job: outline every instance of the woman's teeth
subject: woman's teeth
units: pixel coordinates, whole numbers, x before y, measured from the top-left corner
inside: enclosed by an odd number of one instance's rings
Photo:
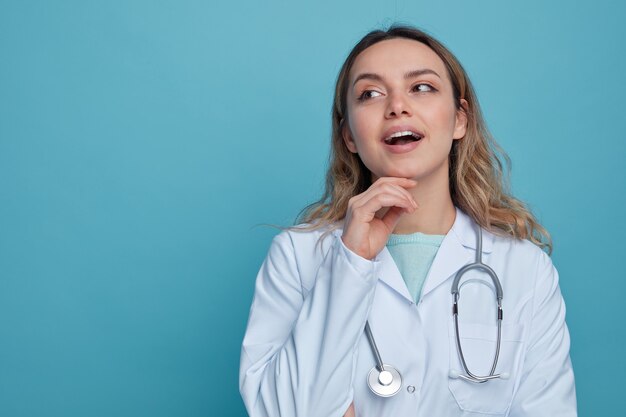
[[[397,132],[384,139],[384,143],[391,145],[402,145],[411,142],[419,140],[423,137],[411,131],[403,131],[401,132]]]

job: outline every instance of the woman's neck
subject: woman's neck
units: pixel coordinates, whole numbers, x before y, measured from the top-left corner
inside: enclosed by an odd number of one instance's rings
[[[446,235],[454,223],[456,216],[456,210],[450,198],[448,201],[435,201],[431,200],[427,201],[416,199],[418,206],[415,212],[402,215],[393,231],[394,234],[408,234],[418,232],[431,235]]]
[[[442,186],[441,181],[431,183],[418,181],[417,186],[409,190],[419,207],[412,213],[404,213],[400,218],[396,226],[393,231],[394,234],[408,234],[419,232],[426,234],[446,235],[451,228],[456,218],[456,210],[451,197],[446,177],[445,186]],[[383,210],[377,214],[382,216],[388,209]]]

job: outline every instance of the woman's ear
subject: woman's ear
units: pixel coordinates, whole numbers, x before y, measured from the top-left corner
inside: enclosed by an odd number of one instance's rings
[[[456,112],[455,128],[454,130],[453,139],[460,139],[464,137],[466,133],[467,129],[467,123],[468,119],[467,115],[468,111],[468,102],[464,99],[460,99],[461,106]]]
[[[350,152],[354,153],[358,153],[357,150],[356,145],[351,135],[348,124],[346,123],[344,118],[341,129],[342,137],[346,146]]]

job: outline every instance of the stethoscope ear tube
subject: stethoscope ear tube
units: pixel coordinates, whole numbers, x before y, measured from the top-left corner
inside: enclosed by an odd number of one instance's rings
[[[479,383],[483,383],[489,380],[499,378],[504,378],[505,374],[495,374],[500,351],[501,339],[501,327],[503,316],[502,304],[503,292],[501,285],[496,273],[487,265],[482,263],[482,231],[480,225],[477,225],[477,239],[476,262],[466,265],[458,271],[452,285],[451,292],[454,296],[453,309],[453,316],[454,322],[456,343],[461,363],[467,375],[454,373],[456,377],[472,382]],[[497,306],[497,333],[496,350],[490,373],[485,376],[479,376],[472,373],[469,369],[463,354],[460,337],[458,318],[458,301],[460,297],[459,284],[463,274],[472,269],[477,269],[486,272],[490,277],[495,287]]]

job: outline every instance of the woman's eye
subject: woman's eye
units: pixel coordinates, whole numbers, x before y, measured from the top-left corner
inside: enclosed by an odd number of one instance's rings
[[[413,89],[418,91],[419,92],[426,92],[435,91],[434,87],[431,86],[431,85],[423,83],[419,83],[421,84],[416,84],[413,88]]]
[[[360,102],[361,101],[368,100],[371,98],[377,97],[381,95],[383,95],[382,94],[375,90],[364,90],[359,97]]]

